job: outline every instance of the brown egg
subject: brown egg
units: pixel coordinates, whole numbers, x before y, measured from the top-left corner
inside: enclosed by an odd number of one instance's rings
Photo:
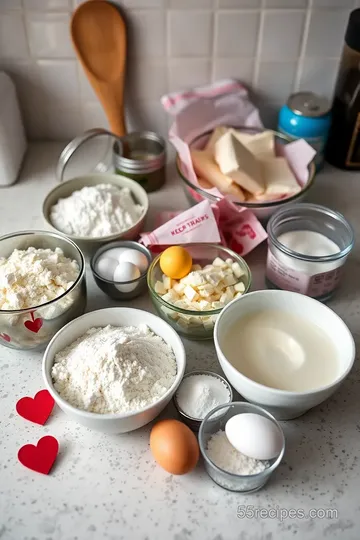
[[[189,427],[180,421],[168,419],[169,420],[162,420],[153,426],[150,436],[150,448],[153,455],[158,464],[168,472],[175,475],[181,475],[190,472],[197,464],[199,457],[199,447],[196,437]]]

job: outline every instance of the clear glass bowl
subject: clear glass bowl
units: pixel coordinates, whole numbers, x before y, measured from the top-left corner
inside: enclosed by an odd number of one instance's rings
[[[147,280],[150,295],[155,308],[160,317],[167,321],[179,334],[189,339],[200,340],[212,339],[216,320],[223,308],[220,308],[208,311],[195,311],[183,309],[173,305],[162,299],[161,295],[155,292],[155,285],[156,281],[161,281],[163,274],[159,264],[161,253],[153,261],[148,271]],[[233,251],[225,247],[213,244],[207,244],[203,243],[195,244],[190,243],[182,246],[191,254],[193,260],[193,264],[199,264],[203,266],[211,263],[217,256],[224,260],[230,258],[239,263],[240,266],[243,271],[243,275],[239,278],[238,283],[242,282],[245,286],[244,295],[249,291],[251,284],[251,273],[247,264],[244,259]]]
[[[249,493],[254,492],[262,488],[267,482],[272,474],[279,465],[283,457],[285,449],[285,438],[282,430],[279,424],[271,414],[261,407],[245,402],[233,402],[215,408],[205,417],[201,424],[198,435],[200,450],[203,458],[206,471],[213,481],[221,487],[230,491]],[[212,435],[220,430],[225,430],[225,426],[228,420],[234,416],[243,413],[254,413],[265,417],[272,421],[278,428],[282,435],[283,441],[282,448],[278,457],[270,460],[270,466],[258,474],[250,475],[239,475],[225,471],[216,465],[209,457],[207,451],[207,445],[208,441]]]
[[[292,203],[299,202],[304,199],[314,182],[316,169],[313,160],[308,167],[309,174],[307,183],[300,192],[290,197],[274,201],[260,202],[239,202],[233,201],[236,206],[243,207],[251,209],[260,220],[268,218],[277,210],[287,204]],[[217,202],[221,199],[191,182],[187,177],[178,155],[176,156],[176,166],[177,172],[182,181],[185,194],[190,204],[195,205],[204,200],[208,200],[213,203]],[[212,132],[210,131],[195,138],[190,144],[191,147],[198,149],[203,149]],[[281,155],[281,147],[293,141],[293,140],[278,132],[274,132],[275,138],[275,144],[278,149],[278,154]],[[263,131],[262,129],[239,126],[230,126],[236,129],[252,134],[255,134]]]
[[[22,231],[4,236],[0,238],[0,257],[8,258],[15,249],[24,250],[30,247],[54,250],[57,247],[61,248],[66,257],[76,260],[79,266],[79,274],[76,280],[70,288],[60,296],[44,304],[20,310],[0,310],[0,345],[19,350],[42,350],[59,330],[70,321],[78,317],[84,313],[87,299],[85,274],[85,259],[77,245],[65,236],[60,234],[38,230],[32,231]]]

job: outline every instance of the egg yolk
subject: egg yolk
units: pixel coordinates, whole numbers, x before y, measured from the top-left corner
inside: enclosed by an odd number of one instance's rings
[[[163,273],[167,276],[173,279],[180,279],[184,277],[191,271],[192,263],[192,258],[190,254],[187,250],[180,246],[173,246],[168,248],[161,254],[160,259],[160,267]]]

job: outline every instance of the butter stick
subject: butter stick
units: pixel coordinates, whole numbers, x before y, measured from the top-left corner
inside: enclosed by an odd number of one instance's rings
[[[228,177],[221,172],[218,166],[209,153],[209,152],[200,150],[190,149],[192,161],[195,172],[199,177],[203,178],[209,182],[221,192],[225,195],[231,195],[241,202],[245,200],[245,196],[241,188]]]

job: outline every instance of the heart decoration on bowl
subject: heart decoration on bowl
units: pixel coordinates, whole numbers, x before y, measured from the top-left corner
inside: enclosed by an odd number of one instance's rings
[[[38,333],[40,329],[41,329],[43,324],[43,320],[40,318],[34,318],[34,312],[30,312],[31,318],[31,320],[28,320],[24,322],[24,326],[30,331],[36,333]]]
[[[11,340],[10,336],[8,334],[4,333],[0,333],[0,338],[7,342],[10,342]]]
[[[35,398],[28,397],[24,397],[19,400],[16,405],[16,410],[19,415],[25,419],[38,424],[44,425],[51,413],[53,409],[55,401],[48,391],[49,390],[44,389],[36,393]]]
[[[18,454],[18,458],[21,464],[34,471],[44,474],[48,474],[50,471],[54,463],[58,453],[59,445],[58,441],[53,436],[44,436],[38,441],[37,445],[28,444],[20,448]]]

